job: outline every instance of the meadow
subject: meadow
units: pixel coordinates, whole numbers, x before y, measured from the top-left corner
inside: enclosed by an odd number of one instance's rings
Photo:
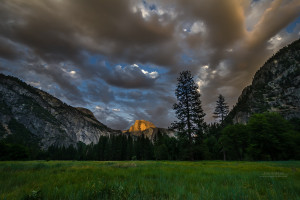
[[[56,199],[165,199],[235,199],[239,200],[244,199],[271,199],[275,200],[290,199],[300,199],[300,161],[268,162],[233,162],[213,161],[185,162],[175,161],[58,161],[8,161],[6,162],[0,162],[0,199]]]

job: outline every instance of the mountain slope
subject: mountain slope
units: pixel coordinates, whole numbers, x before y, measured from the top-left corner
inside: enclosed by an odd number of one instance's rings
[[[167,135],[170,137],[175,137],[174,132],[163,128],[159,128],[157,127],[152,123],[148,121],[144,120],[136,120],[134,124],[127,130],[123,131],[123,133],[126,133],[135,136],[141,136],[143,135],[152,141],[153,141],[155,137],[159,134],[163,135]]]
[[[228,115],[228,119],[233,121],[235,123],[246,123],[251,115],[254,113],[261,113],[266,111],[277,112],[287,119],[296,118],[300,118],[300,39],[283,48],[273,56],[256,72],[251,85],[245,88],[240,96],[236,105]]]
[[[39,145],[45,149],[52,145],[63,146],[68,146],[72,144],[75,144],[80,141],[86,144],[97,143],[101,135],[118,134],[122,132],[113,130],[98,121],[94,116],[92,112],[84,108],[75,108],[64,103],[45,92],[30,86],[16,78],[0,74],[0,138],[5,138],[17,132],[13,130],[13,127],[21,127],[29,133],[29,141],[33,138],[39,141]],[[12,121],[15,125],[12,126]]]

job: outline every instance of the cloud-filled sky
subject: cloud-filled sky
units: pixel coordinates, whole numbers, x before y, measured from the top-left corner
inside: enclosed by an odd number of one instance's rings
[[[0,72],[15,76],[36,87],[44,90],[73,106],[89,108],[101,122],[115,129],[127,129],[137,119],[149,120],[159,127],[168,127],[175,118],[172,106],[176,101],[174,94],[178,73],[183,70],[191,70],[200,89],[202,102],[207,122],[213,122],[212,114],[218,94],[223,94],[230,107],[235,104],[244,87],[250,84],[255,73],[264,63],[271,56],[279,49],[300,37],[300,1],[296,0],[182,0],[35,0],[2,0],[0,6]]]

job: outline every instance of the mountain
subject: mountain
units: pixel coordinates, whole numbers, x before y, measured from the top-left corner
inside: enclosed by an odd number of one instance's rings
[[[26,84],[17,78],[0,74],[0,139],[12,137],[16,140],[19,138],[23,138],[22,140],[38,142],[39,146],[46,150],[50,145],[65,146],[74,145],[80,141],[86,144],[97,143],[101,135],[107,136],[111,134],[120,134],[121,131],[112,130],[97,120],[90,110],[83,108],[75,108],[64,103],[58,99],[43,91]]]
[[[127,130],[123,131],[123,133],[128,134],[135,136],[141,136],[143,135],[153,141],[155,137],[159,134],[165,135],[165,134],[169,136],[170,137],[175,137],[174,132],[167,129],[161,128],[156,127],[154,124],[148,121],[144,120],[136,120],[134,124]]]
[[[300,118],[300,39],[283,48],[269,59],[256,73],[253,79],[252,84],[244,89],[238,100],[238,102],[229,114],[227,118],[231,120],[235,123],[246,123],[251,115],[254,113],[262,113],[268,111],[277,112],[287,119],[296,118]]]

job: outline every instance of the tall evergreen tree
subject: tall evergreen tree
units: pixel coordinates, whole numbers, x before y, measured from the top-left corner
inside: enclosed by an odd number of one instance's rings
[[[195,137],[199,138],[203,137],[202,136],[204,125],[204,118],[205,114],[204,113],[201,105],[200,94],[198,90],[199,88],[195,83],[192,76],[190,71],[187,70],[180,73],[178,80],[178,84],[175,92],[178,102],[173,105],[173,109],[176,111],[176,115],[179,120],[172,123],[171,127],[179,133],[179,136],[186,137],[191,148]]]
[[[216,103],[216,107],[214,112],[213,115],[214,113],[214,118],[215,118],[219,119],[222,124],[229,111],[229,107],[225,101],[225,100],[224,96],[220,94],[218,97],[218,99]]]

